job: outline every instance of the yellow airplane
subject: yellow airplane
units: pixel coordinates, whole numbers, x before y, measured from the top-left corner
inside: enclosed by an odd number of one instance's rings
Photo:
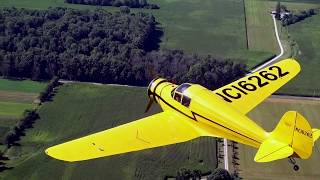
[[[320,129],[312,129],[308,122],[302,115],[295,111],[289,111],[284,114],[276,128],[271,132],[267,132],[253,121],[245,115],[265,99],[299,73],[300,69],[299,63],[292,59],[287,59],[279,62],[259,71],[242,78],[232,83],[213,91],[207,89],[197,84],[185,83],[178,86],[162,78],[154,79],[150,84],[148,88],[148,95],[150,100],[146,110],[147,112],[154,101],[158,103],[163,110],[163,112],[138,120],[113,128],[84,137],[61,144],[46,149],[46,154],[60,160],[67,161],[79,161],[102,157],[135,151],[188,141],[202,136],[206,136],[224,138],[248,145],[258,149],[254,159],[257,162],[267,162],[289,157],[294,165],[295,170],[299,169],[293,158],[308,159],[311,155],[314,144],[320,135]]]

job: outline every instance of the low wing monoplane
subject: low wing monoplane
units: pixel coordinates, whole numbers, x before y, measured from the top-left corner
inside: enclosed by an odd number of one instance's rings
[[[287,59],[279,62],[213,91],[209,90],[204,87],[197,84],[185,83],[178,86],[162,78],[154,79],[150,84],[148,88],[148,95],[150,99],[147,110],[150,108],[153,102],[157,102],[163,110],[163,112],[100,132],[48,148],[45,152],[50,156],[63,161],[79,161],[108,156],[151,148],[188,141],[202,136],[206,136],[224,138],[248,145],[258,149],[254,159],[257,162],[267,162],[285,158],[297,158],[306,159],[311,156],[314,144],[320,135],[320,129],[312,129],[309,123],[302,115],[295,111],[289,111],[285,113],[274,130],[270,132],[266,131],[245,115],[274,92],[298,74],[300,70],[300,66],[297,61],[291,59]]]

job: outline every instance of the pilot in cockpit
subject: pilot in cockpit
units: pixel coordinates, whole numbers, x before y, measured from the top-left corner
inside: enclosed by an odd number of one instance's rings
[[[172,92],[172,95],[174,99],[183,105],[187,107],[189,107],[191,99],[183,92],[191,86],[191,84],[185,83],[183,84],[182,84]]]

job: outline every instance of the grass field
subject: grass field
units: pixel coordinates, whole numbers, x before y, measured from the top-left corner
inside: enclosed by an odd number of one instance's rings
[[[16,80],[0,79],[0,91],[12,91],[17,92],[34,93],[38,93],[45,89],[45,88],[47,84],[45,83],[38,82],[27,80]]]
[[[295,94],[315,96],[320,96],[320,86],[319,82],[320,78],[320,73],[319,69],[320,65],[320,51],[319,53],[320,45],[320,15],[315,15],[314,17],[308,18],[303,21],[290,26],[289,25],[288,31],[291,39],[295,41],[297,45],[298,49],[295,55],[296,58],[300,61],[302,70],[300,74],[291,82],[285,86],[279,91],[280,93]]]
[[[302,70],[300,75],[287,85],[279,91],[280,93],[305,95],[312,96],[320,96],[320,86],[318,82],[320,79],[319,77],[320,73],[319,69],[320,65],[319,58],[320,58],[320,54],[318,50],[320,47],[320,30],[319,32],[320,25],[319,21],[320,19],[320,15],[318,15],[308,18],[298,23],[291,25],[287,28],[282,28],[282,36],[287,36],[287,37],[293,45],[291,45],[291,55],[299,60],[302,65]],[[320,8],[320,2],[316,3],[311,1],[295,2],[288,2],[282,3],[291,10],[297,13],[302,10],[306,10],[312,8]]]
[[[312,3],[310,4],[320,3],[319,0],[282,0],[279,2],[284,3],[288,3],[286,2],[292,3],[296,2],[297,3]],[[276,2],[280,0],[268,0],[271,1],[275,1]]]
[[[17,118],[21,115],[21,111],[22,112],[26,109],[32,108],[35,105],[27,103],[23,103],[5,102],[0,102],[0,116],[17,117]]]
[[[310,159],[306,160],[296,160],[300,167],[300,169],[298,172],[294,172],[291,164],[289,164],[287,159],[276,161],[269,163],[255,163],[253,160],[256,150],[247,146],[240,145],[240,161],[241,177],[252,180],[257,179],[286,179],[290,180],[301,179],[315,180],[320,178],[319,166],[320,152],[320,144],[318,140],[314,148],[313,154]],[[294,100],[287,100],[271,99],[266,102],[260,105],[253,111],[249,113],[249,117],[250,117],[267,130],[272,131],[275,127],[284,113],[290,110],[295,110],[301,113],[309,122],[313,128],[320,128],[320,110],[320,101]]]
[[[150,0],[150,3],[154,3],[159,5],[161,9],[155,10],[130,9],[134,12],[139,11],[151,12],[159,22],[165,33],[161,39],[160,48],[165,49],[181,49],[190,53],[209,54],[216,56],[228,58],[234,58],[244,63],[248,64],[249,68],[273,55],[275,51],[270,51],[263,49],[253,48],[248,51],[247,46],[244,6],[243,1],[235,0]],[[96,9],[96,6],[77,5],[64,3],[64,0],[48,0],[44,1],[40,0],[1,0],[0,7],[9,7],[13,6],[17,7],[39,9],[44,9],[50,7],[68,7],[82,9]],[[111,7],[98,7],[110,11],[117,11],[119,8]],[[267,34],[266,40],[274,35],[272,34]]]
[[[69,84],[61,86],[52,102],[45,103],[41,108],[39,112],[41,119],[36,122],[33,129],[28,130],[25,137],[22,137],[21,146],[12,148],[7,153],[11,159],[8,165],[15,167],[11,170],[5,171],[0,176],[4,179],[39,179],[151,179],[163,179],[165,175],[175,175],[177,170],[183,167],[194,169],[200,169],[204,171],[213,170],[216,166],[216,143],[214,138],[203,138],[180,144],[159,148],[105,158],[82,162],[74,163],[66,163],[50,158],[44,154],[44,149],[52,145],[95,132],[109,128],[149,115],[144,113],[145,106],[147,102],[146,88],[130,87],[117,87],[105,85],[101,86],[84,84]],[[159,108],[154,108],[151,113],[159,112]]]
[[[162,48],[174,49],[176,48],[185,50],[189,52],[196,52],[202,54],[213,54],[222,56],[229,55],[240,50],[246,50],[246,39],[243,6],[242,1],[230,0],[164,0],[160,1],[152,1],[160,5],[161,9],[153,12],[154,14],[161,23],[165,30],[161,45]]]

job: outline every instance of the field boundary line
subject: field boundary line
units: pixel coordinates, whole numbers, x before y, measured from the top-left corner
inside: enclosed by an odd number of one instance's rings
[[[247,16],[246,11],[246,7],[245,0],[243,0],[244,18],[245,24],[246,38],[246,47],[249,51],[249,44],[248,33],[247,18],[246,19]]]

